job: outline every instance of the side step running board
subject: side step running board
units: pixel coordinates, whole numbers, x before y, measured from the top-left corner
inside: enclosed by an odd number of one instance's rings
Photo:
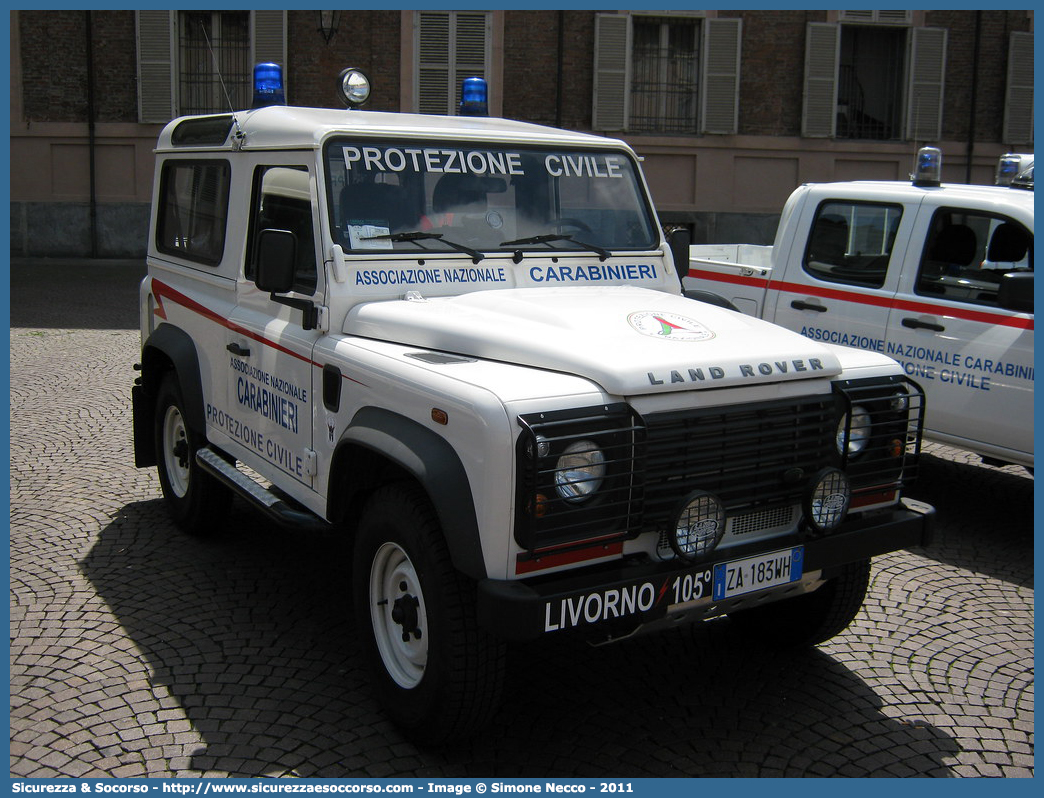
[[[291,507],[279,496],[261,485],[229,463],[210,448],[202,448],[196,452],[196,461],[203,470],[227,486],[252,506],[280,524],[305,531],[322,531],[330,529],[330,525],[308,511]]]

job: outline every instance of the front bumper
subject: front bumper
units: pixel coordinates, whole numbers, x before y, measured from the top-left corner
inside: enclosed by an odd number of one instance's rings
[[[478,585],[478,623],[503,640],[531,640],[548,633],[569,631],[600,638],[628,636],[643,626],[661,624],[670,616],[693,621],[814,589],[844,565],[908,547],[929,545],[934,525],[934,507],[905,498],[900,505],[887,512],[849,521],[839,532],[821,539],[801,539],[796,535],[718,552],[718,558],[695,564],[632,562],[626,560],[523,581],[482,579]],[[798,582],[767,588],[736,599],[717,601],[708,592],[702,595],[689,594],[685,603],[676,603],[679,581],[709,583],[709,575],[718,564],[796,546],[803,546],[803,578]]]

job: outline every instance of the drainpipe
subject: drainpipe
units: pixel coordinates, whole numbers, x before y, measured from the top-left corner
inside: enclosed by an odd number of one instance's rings
[[[965,183],[971,183],[972,177],[972,166],[974,150],[975,126],[977,115],[977,91],[979,72],[979,61],[981,37],[981,22],[982,14],[981,10],[975,12],[975,27],[973,51],[973,68],[970,98],[970,108],[969,129],[966,162],[966,176]]]
[[[563,67],[564,27],[564,11],[558,9],[557,16],[558,29],[557,34],[558,41],[557,62],[556,95],[556,108],[555,127],[562,127],[562,117],[563,95],[562,89]]]
[[[96,146],[95,123],[94,94],[94,71],[92,41],[92,20],[91,11],[87,10],[85,14],[86,30],[87,104],[87,114],[89,153],[89,206],[90,252],[92,258],[98,258],[97,202],[96,191]]]

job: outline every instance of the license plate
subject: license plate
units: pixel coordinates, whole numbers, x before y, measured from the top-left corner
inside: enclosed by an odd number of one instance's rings
[[[802,577],[803,547],[794,548],[720,564],[714,567],[713,600],[721,600],[796,581]]]

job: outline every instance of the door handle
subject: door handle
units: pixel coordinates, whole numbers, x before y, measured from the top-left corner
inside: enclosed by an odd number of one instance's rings
[[[912,329],[925,329],[937,332],[942,332],[946,329],[944,326],[934,322],[929,322],[914,318],[904,318],[901,322],[902,326]]]
[[[226,346],[227,351],[228,351],[235,355],[245,357],[249,356],[250,352],[249,348],[240,346],[238,343],[231,343]]]
[[[798,310],[809,310],[817,312],[826,312],[827,308],[821,305],[800,300],[795,300],[791,302],[791,307]]]

